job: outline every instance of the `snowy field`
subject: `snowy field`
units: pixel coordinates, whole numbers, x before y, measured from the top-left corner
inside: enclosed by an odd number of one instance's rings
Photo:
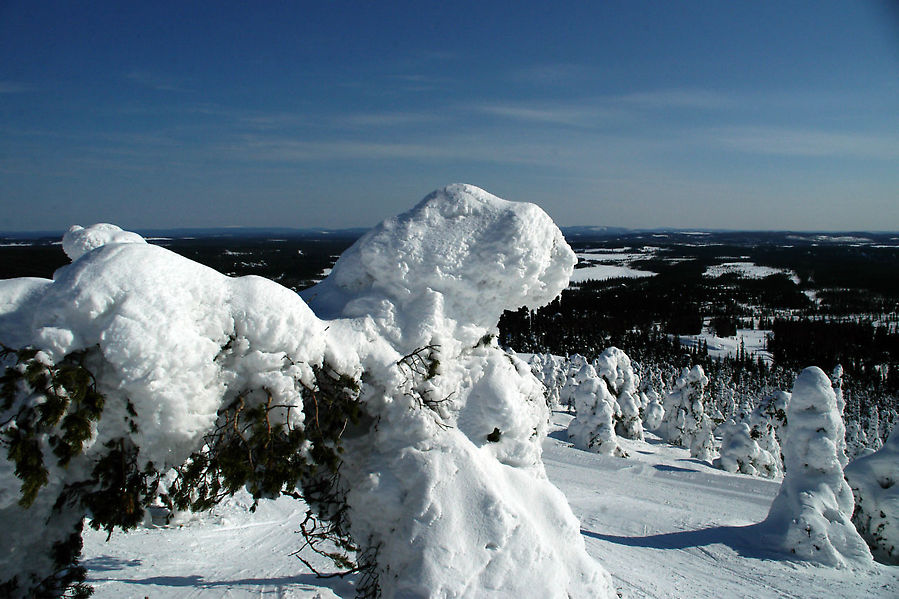
[[[834,569],[786,560],[757,546],[752,525],[763,520],[780,484],[776,481],[724,472],[689,457],[687,450],[666,446],[650,434],[648,443],[618,439],[630,457],[624,459],[593,454],[569,447],[565,430],[570,416],[557,412],[543,451],[548,478],[563,491],[580,521],[588,552],[611,573],[616,588],[627,598],[890,598],[899,596],[899,567],[877,565],[865,570]],[[153,599],[242,597],[328,598],[353,596],[352,580],[318,579],[289,554],[298,548],[300,539],[295,531],[304,513],[303,505],[288,499],[262,503],[255,514],[248,513],[246,499],[232,502],[180,528],[140,530],[115,534],[107,543],[104,532],[86,531],[84,561],[98,598],[149,597]]]
[[[769,276],[783,273],[789,277],[797,285],[801,282],[796,273],[790,270],[761,266],[751,262],[727,262],[716,265],[707,268],[703,275],[709,278],[716,278],[728,274],[736,274],[742,278],[757,279],[761,279]]]
[[[707,343],[709,355],[716,359],[736,356],[741,346],[750,355],[761,358],[769,364],[773,362],[772,356],[767,350],[767,337],[773,331],[761,329],[737,329],[737,335],[729,337],[718,337],[705,326],[701,335],[679,335],[680,343],[687,348],[695,348],[702,342]]]
[[[591,280],[601,281],[616,278],[640,278],[654,276],[658,273],[631,268],[630,264],[635,261],[653,257],[659,248],[654,247],[631,248],[603,248],[587,249],[577,253],[578,263],[570,279],[571,284],[576,284]]]

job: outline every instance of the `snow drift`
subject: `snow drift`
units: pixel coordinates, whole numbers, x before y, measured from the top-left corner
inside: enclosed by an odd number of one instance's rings
[[[91,469],[109,442],[127,442],[137,448],[137,467],[161,472],[183,463],[221,418],[223,409],[254,389],[268,398],[276,425],[301,429],[311,416],[304,413],[303,390],[316,389],[316,370],[326,367],[359,383],[358,397],[368,418],[345,436],[338,487],[345,494],[350,535],[375,561],[375,571],[384,596],[481,596],[614,597],[607,573],[586,554],[578,523],[560,492],[546,479],[540,455],[547,419],[541,386],[523,362],[502,352],[492,340],[501,312],[523,306],[534,308],[553,300],[566,285],[576,258],[552,220],[535,205],[509,203],[470,185],[453,185],[430,195],[412,210],[374,228],[341,257],[329,278],[303,295],[311,307],[291,291],[258,277],[228,278],[110,225],[71,229],[62,244],[74,263],[57,271],[53,280],[26,279],[0,282],[0,341],[11,347],[34,346],[50,365],[80,350],[106,399],[103,413],[82,453],[65,467],[49,462],[49,481],[29,509],[16,504],[18,483],[11,462],[0,462],[0,545],[14,549],[0,556],[0,570],[26,586],[48,571],[44,557],[57,539],[69,534],[80,513],[71,512],[65,523],[52,513],[62,490],[91,481]],[[16,424],[4,414],[2,435]],[[35,405],[43,400],[32,393],[25,399]]]

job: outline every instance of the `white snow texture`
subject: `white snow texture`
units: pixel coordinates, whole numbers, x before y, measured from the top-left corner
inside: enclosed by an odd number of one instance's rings
[[[215,422],[217,412],[242,390],[266,388],[285,409],[279,417],[301,426],[303,405],[297,382],[313,384],[312,367],[324,363],[363,382],[360,399],[375,423],[366,435],[346,440],[341,475],[348,491],[352,535],[366,547],[378,547],[378,571],[384,597],[614,597],[609,576],[586,552],[579,524],[561,493],[547,480],[541,459],[541,445],[548,423],[542,388],[525,363],[499,349],[491,339],[503,310],[547,304],[566,286],[576,258],[552,220],[535,205],[506,202],[476,187],[458,184],[432,193],[413,209],[374,228],[343,255],[324,282],[300,296],[260,277],[229,278],[110,225],[71,228],[62,245],[74,262],[49,279],[0,280],[0,341],[15,347],[34,346],[54,361],[76,350],[97,348],[91,365],[106,399],[105,412],[84,455],[65,468],[51,467],[51,482],[28,511],[16,505],[18,483],[7,460],[0,463],[0,546],[14,550],[0,552],[0,572],[29,574],[32,559],[47,552],[39,533],[61,485],[88,479],[90,460],[107,440],[125,437],[140,447],[140,461],[161,468],[177,465],[202,445],[202,436]],[[403,356],[425,347],[438,368],[425,380],[417,379],[400,363]],[[137,431],[129,430],[125,419],[128,400],[136,411]],[[431,398],[433,410],[422,406],[415,397]]]

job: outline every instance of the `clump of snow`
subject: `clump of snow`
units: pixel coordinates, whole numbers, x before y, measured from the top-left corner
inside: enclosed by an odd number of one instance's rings
[[[453,185],[430,195],[411,211],[376,226],[340,258],[327,280],[303,294],[316,313],[294,292],[257,276],[231,279],[110,225],[71,229],[63,243],[74,263],[57,271],[54,281],[0,281],[0,335],[42,350],[51,362],[85,348],[107,404],[86,451],[64,469],[51,464],[50,482],[29,511],[16,505],[14,492],[0,495],[0,546],[17,548],[0,554],[0,571],[28,577],[47,568],[36,562],[74,523],[64,523],[53,533],[43,529],[61,487],[90,479],[90,468],[109,440],[126,439],[140,449],[138,465],[164,472],[201,447],[220,410],[245,390],[264,389],[277,407],[272,421],[303,426],[302,385],[314,386],[313,367],[325,364],[360,383],[359,396],[371,426],[347,435],[340,474],[352,537],[376,559],[376,570],[384,596],[481,596],[493,593],[553,597],[614,597],[608,574],[587,555],[578,523],[560,492],[545,478],[540,445],[546,434],[547,410],[542,387],[525,363],[498,348],[492,338],[503,310],[547,304],[566,286],[576,258],[552,220],[536,206],[507,202],[470,185]],[[19,487],[7,460],[0,467],[3,490]],[[71,511],[69,520],[80,521],[81,512]]]
[[[884,563],[899,565],[899,434],[892,434],[879,450],[874,453],[855,460],[846,467],[844,473],[855,498],[855,510],[852,516],[852,521],[858,531],[868,544],[875,559]]]
[[[832,566],[863,565],[871,562],[871,553],[850,520],[854,504],[852,492],[844,477],[837,441],[844,436],[844,428],[831,382],[822,370],[816,367],[808,367],[796,379],[787,412],[790,429],[783,447],[785,475],[780,491],[772,504],[767,518],[763,524],[772,544],[799,558]]]
[[[85,228],[74,224],[63,237],[62,247],[66,255],[73,261],[78,259],[85,254],[95,249],[106,245],[123,243],[140,244],[146,244],[146,240],[139,235],[123,230],[116,225],[101,223]]]
[[[625,453],[619,446],[613,422],[616,404],[614,396],[610,393],[604,380],[599,377],[592,365],[584,363],[573,378],[574,383],[573,396],[576,416],[570,423],[568,429],[569,438],[577,448],[597,453],[626,457]]]
[[[499,315],[506,309],[535,308],[550,302],[567,286],[576,258],[558,228],[536,205],[510,203],[471,185],[455,184],[434,192],[407,213],[387,220],[367,233],[340,257],[326,280],[302,294],[318,314],[325,317],[372,317],[390,339],[406,349],[456,340],[463,346],[472,346],[486,334],[494,332]]]

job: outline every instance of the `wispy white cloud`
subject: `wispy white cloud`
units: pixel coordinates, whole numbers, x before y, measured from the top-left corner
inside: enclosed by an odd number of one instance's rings
[[[732,107],[739,102],[735,96],[714,91],[698,89],[669,89],[631,93],[611,98],[614,101],[633,106],[650,109],[681,108],[707,110],[711,109],[715,110]]]
[[[699,133],[699,139],[721,146],[748,153],[800,157],[824,157],[835,156],[887,160],[899,158],[899,135],[873,134],[865,132],[842,132],[808,129],[756,126],[713,129]]]
[[[33,91],[34,88],[28,84],[20,82],[5,80],[0,80],[0,94],[12,94],[23,93]]]
[[[479,113],[502,118],[528,122],[584,127],[596,126],[605,122],[610,122],[624,116],[621,111],[611,107],[602,106],[598,104],[567,104],[563,103],[523,104],[512,104],[497,103],[493,104],[481,104],[470,106],[469,109]]]
[[[374,112],[370,113],[359,113],[343,115],[339,116],[334,119],[338,124],[344,124],[355,127],[396,127],[406,125],[411,125],[437,122],[443,119],[441,115],[434,113],[412,112]]]
[[[596,76],[594,68],[579,64],[571,63],[541,63],[513,70],[508,74],[508,79],[515,82],[537,85],[555,85],[564,83],[569,84]]]
[[[165,75],[142,70],[133,70],[125,75],[127,79],[140,86],[158,91],[177,92],[188,91],[179,80]]]

